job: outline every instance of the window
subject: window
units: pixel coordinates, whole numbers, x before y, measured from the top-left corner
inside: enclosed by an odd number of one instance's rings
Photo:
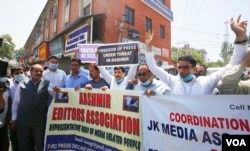
[[[158,0],[160,3],[164,4],[164,0]]]
[[[65,0],[65,5],[68,6],[69,4],[69,0]]]
[[[134,10],[128,7],[126,7],[125,10],[125,22],[130,23],[128,24],[134,25]]]
[[[145,25],[146,23],[145,27],[146,31],[147,31],[151,30],[152,32],[152,20],[150,18],[146,17],[146,20]]]
[[[80,10],[80,16],[84,16],[92,14],[91,13],[91,0],[80,0],[80,6],[79,4],[80,8],[79,7]]]
[[[160,26],[160,38],[164,39],[165,37],[165,27],[161,25]]]
[[[69,13],[70,5],[69,7],[70,3],[70,0],[65,0],[64,3],[65,1],[64,14],[64,22],[63,27],[66,28],[68,26],[69,22]]]
[[[88,15],[90,15],[90,4],[88,5],[87,6],[83,8],[83,16]]]

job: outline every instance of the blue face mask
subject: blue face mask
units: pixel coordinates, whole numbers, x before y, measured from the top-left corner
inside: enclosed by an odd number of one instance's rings
[[[151,83],[151,82],[152,81],[148,80],[144,82],[141,82],[141,85],[145,87],[149,86]]]
[[[19,75],[14,75],[14,80],[18,82],[20,82],[24,80],[25,79],[25,75],[23,74],[17,74]]]
[[[119,84],[125,79],[123,78],[119,79],[120,80],[115,79],[116,83]]]
[[[192,80],[193,78],[193,74],[190,74],[184,78],[182,78],[179,76],[184,82],[187,82]]]
[[[58,64],[49,63],[49,68],[53,70],[59,69],[58,68]]]

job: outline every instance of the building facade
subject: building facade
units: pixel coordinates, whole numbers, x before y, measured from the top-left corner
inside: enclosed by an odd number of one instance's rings
[[[140,41],[140,45],[142,53],[145,48],[144,37],[145,32],[149,30],[154,31],[155,34],[153,44],[153,49],[156,59],[172,64],[171,57],[171,21],[173,21],[173,14],[170,8],[170,0],[91,0],[48,0],[25,44],[26,55],[22,58],[24,63],[42,62],[47,59],[50,55],[55,55],[60,58],[60,65],[67,66],[69,59],[77,52],[77,43],[114,43],[132,41]],[[64,62],[68,62],[65,65]]]

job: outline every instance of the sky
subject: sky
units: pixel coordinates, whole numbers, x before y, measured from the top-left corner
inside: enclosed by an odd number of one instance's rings
[[[208,52],[207,56],[209,61],[215,61],[220,59],[220,52],[223,41],[225,40],[226,28],[227,26],[229,37],[228,35],[229,42],[233,42],[235,37],[230,28],[230,20],[232,16],[235,20],[239,14],[242,14],[242,20],[250,20],[250,0],[180,0],[171,0],[171,9],[173,12],[174,19],[172,22],[171,40],[172,47],[174,46],[180,48],[185,44],[189,44],[191,48],[204,49]],[[13,39],[13,41],[16,45],[16,49],[23,47],[44,7],[47,1],[48,0],[0,0],[0,35],[6,34],[10,34]],[[249,27],[248,27],[248,33],[250,32]],[[228,24],[225,23],[227,20]]]
[[[8,34],[12,37],[13,41],[16,45],[16,49],[23,47],[31,32],[47,1],[48,0],[0,0],[0,35]]]
[[[172,28],[171,40],[172,47],[182,48],[184,44],[188,43],[192,48],[203,49],[207,50],[207,61],[215,61],[221,59],[220,56],[221,46],[223,42],[228,37],[229,42],[233,43],[235,38],[235,34],[231,31],[230,24],[231,16],[236,20],[238,15],[242,14],[241,20],[250,20],[250,0],[187,0],[171,0],[171,9],[173,12],[174,19],[171,24]],[[247,33],[250,33],[249,26],[247,28]],[[228,31],[229,36],[224,36],[226,35],[226,31]]]

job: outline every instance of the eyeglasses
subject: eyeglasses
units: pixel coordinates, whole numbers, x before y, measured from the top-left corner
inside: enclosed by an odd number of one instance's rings
[[[138,77],[142,76],[146,76],[148,74],[145,72],[143,73],[138,73],[137,75]]]
[[[178,69],[188,69],[192,66],[177,66]]]

